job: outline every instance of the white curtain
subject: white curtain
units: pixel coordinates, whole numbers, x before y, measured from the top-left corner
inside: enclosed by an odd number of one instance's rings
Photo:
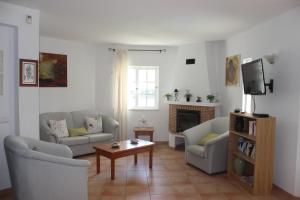
[[[116,50],[115,55],[113,75],[114,84],[113,85],[113,105],[114,117],[119,123],[120,124],[119,129],[119,140],[123,140],[127,139],[127,77],[128,69],[127,50]]]

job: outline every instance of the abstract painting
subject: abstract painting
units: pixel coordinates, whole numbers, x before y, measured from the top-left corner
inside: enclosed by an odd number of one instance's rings
[[[235,55],[226,58],[226,85],[229,86],[239,86],[240,78],[239,80],[240,74],[240,64],[241,56],[239,55]]]
[[[40,53],[40,62],[39,79],[40,83],[39,86],[42,87],[67,87],[67,55],[58,54],[46,53]]]

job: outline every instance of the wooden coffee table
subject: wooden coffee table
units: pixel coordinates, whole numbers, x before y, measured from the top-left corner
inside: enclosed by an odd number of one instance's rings
[[[96,150],[96,160],[97,174],[100,173],[100,156],[103,156],[110,159],[111,161],[111,179],[114,180],[115,178],[115,159],[132,155],[136,156],[135,157],[135,164],[137,164],[137,154],[140,153],[145,152],[149,152],[149,168],[152,169],[152,162],[154,143],[143,140],[138,139],[138,144],[131,144],[130,140],[128,140],[117,142],[120,146],[120,148],[115,149],[111,148],[111,144],[100,144],[93,146]]]

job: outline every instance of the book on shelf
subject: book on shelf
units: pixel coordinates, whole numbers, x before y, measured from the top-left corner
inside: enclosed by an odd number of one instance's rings
[[[249,135],[256,136],[256,121],[249,121]]]
[[[253,159],[255,159],[255,152],[256,147],[255,143],[249,141],[244,139],[245,138],[239,138],[238,145],[238,150],[243,153],[247,156]]]
[[[254,146],[251,153],[250,157],[253,159],[255,159],[256,147],[256,145],[254,145]]]
[[[247,142],[247,146],[244,152],[246,156],[250,157],[251,153],[253,149],[254,145],[253,143]]]

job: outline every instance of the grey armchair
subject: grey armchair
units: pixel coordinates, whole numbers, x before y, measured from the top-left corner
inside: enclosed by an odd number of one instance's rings
[[[220,117],[208,121],[187,130],[183,133],[185,137],[185,156],[186,162],[204,171],[209,174],[221,172],[226,171],[227,167],[228,142],[228,134],[229,121],[227,117]],[[219,133],[219,136],[213,139],[207,143],[203,146],[197,144],[199,140],[209,132]]]
[[[7,160],[12,186],[14,193],[15,200],[88,200],[87,186],[88,168],[90,165],[89,161],[72,159],[73,155],[69,147],[62,145],[35,140],[18,136],[7,136],[4,141],[4,143]]]

